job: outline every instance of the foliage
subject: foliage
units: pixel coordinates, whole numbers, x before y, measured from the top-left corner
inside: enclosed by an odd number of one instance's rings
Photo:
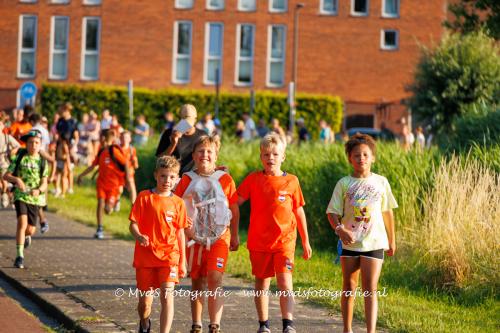
[[[449,11],[454,15],[454,21],[445,21],[445,26],[451,29],[465,34],[478,31],[483,29],[491,36],[497,40],[500,38],[500,2],[497,0],[462,0],[451,3],[448,7]]]

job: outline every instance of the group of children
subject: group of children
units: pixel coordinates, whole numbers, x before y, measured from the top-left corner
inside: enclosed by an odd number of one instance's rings
[[[261,140],[260,153],[262,168],[249,174],[237,189],[232,177],[216,164],[221,142],[217,137],[203,136],[197,140],[192,153],[195,166],[193,171],[185,173],[178,182],[179,163],[172,156],[162,156],[157,159],[155,171],[156,188],[139,193],[130,213],[130,230],[136,239],[134,262],[138,290],[145,292],[161,288],[160,333],[169,332],[173,318],[173,287],[181,278],[189,274],[192,284],[191,312],[192,316],[191,333],[202,333],[203,291],[208,288],[209,333],[219,333],[224,300],[217,292],[223,285],[223,274],[227,265],[229,251],[237,251],[239,244],[238,229],[240,204],[250,200],[250,220],[247,243],[255,282],[255,302],[258,319],[258,333],[270,332],[268,305],[269,290],[271,278],[276,277],[280,295],[280,306],[284,333],[296,332],[293,321],[294,299],[292,278],[297,230],[301,237],[304,259],[308,260],[312,255],[304,209],[305,202],[297,177],[282,170],[285,157],[286,141],[276,133],[269,133]],[[375,332],[377,309],[377,285],[385,251],[392,256],[396,249],[392,209],[397,207],[387,179],[371,172],[371,165],[375,159],[375,143],[371,137],[357,134],[346,143],[346,152],[354,171],[352,175],[342,178],[335,188],[327,213],[332,226],[342,242],[343,294],[341,299],[345,333],[352,332],[353,303],[360,270],[363,290],[368,292],[365,303],[368,333]],[[154,294],[140,293],[138,311],[140,320],[138,332],[150,332],[151,326],[150,313]]]

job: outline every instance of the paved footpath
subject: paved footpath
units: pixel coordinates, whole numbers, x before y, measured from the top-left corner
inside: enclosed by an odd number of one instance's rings
[[[136,297],[128,295],[130,289],[135,289],[135,273],[131,265],[133,254],[133,243],[109,238],[102,240],[93,239],[94,229],[85,225],[62,218],[54,214],[46,214],[50,223],[50,231],[42,237],[38,228],[31,247],[25,250],[25,269],[16,269],[12,267],[15,256],[15,211],[3,210],[0,214],[0,272],[6,279],[22,288],[38,303],[48,310],[52,315],[68,325],[74,325],[79,332],[134,332],[137,328]],[[225,275],[224,282],[225,290],[231,291],[231,295],[225,299],[222,327],[223,333],[237,333],[256,332],[256,314],[252,297],[243,296],[243,290],[251,290],[251,283]],[[295,312],[295,321],[298,332],[342,332],[341,317],[337,314],[329,313],[326,309],[305,304],[298,300]],[[188,332],[191,324],[189,302],[186,297],[175,297],[175,312],[172,332]],[[281,332],[281,324],[278,297],[270,297],[270,310],[271,326],[272,332]],[[155,299],[152,318],[154,332],[158,332],[159,322],[159,300]],[[189,290],[189,280],[183,279],[177,289]],[[364,326],[359,324],[354,327],[354,332],[365,332]],[[205,314],[204,322],[205,332],[209,321]],[[120,290],[124,290],[124,295],[115,296]]]

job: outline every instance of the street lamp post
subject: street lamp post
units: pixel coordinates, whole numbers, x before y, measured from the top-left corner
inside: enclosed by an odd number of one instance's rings
[[[289,130],[293,135],[295,118],[296,108],[297,74],[298,46],[298,32],[299,24],[298,26],[299,11],[305,6],[304,3],[297,3],[294,8],[294,27],[293,40],[292,79],[290,83],[289,92],[289,103],[290,107],[289,122]]]

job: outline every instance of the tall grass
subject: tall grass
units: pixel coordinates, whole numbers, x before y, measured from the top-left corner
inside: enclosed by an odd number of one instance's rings
[[[463,157],[452,157],[449,162],[443,161],[436,172],[433,189],[424,200],[424,210],[420,225],[415,221],[414,241],[412,247],[422,259],[430,270],[439,273],[435,275],[437,284],[444,286],[457,287],[463,289],[472,286],[481,287],[484,292],[493,292],[498,289],[500,283],[499,260],[500,230],[497,224],[500,219],[500,179],[498,175],[474,159],[463,160]]]

